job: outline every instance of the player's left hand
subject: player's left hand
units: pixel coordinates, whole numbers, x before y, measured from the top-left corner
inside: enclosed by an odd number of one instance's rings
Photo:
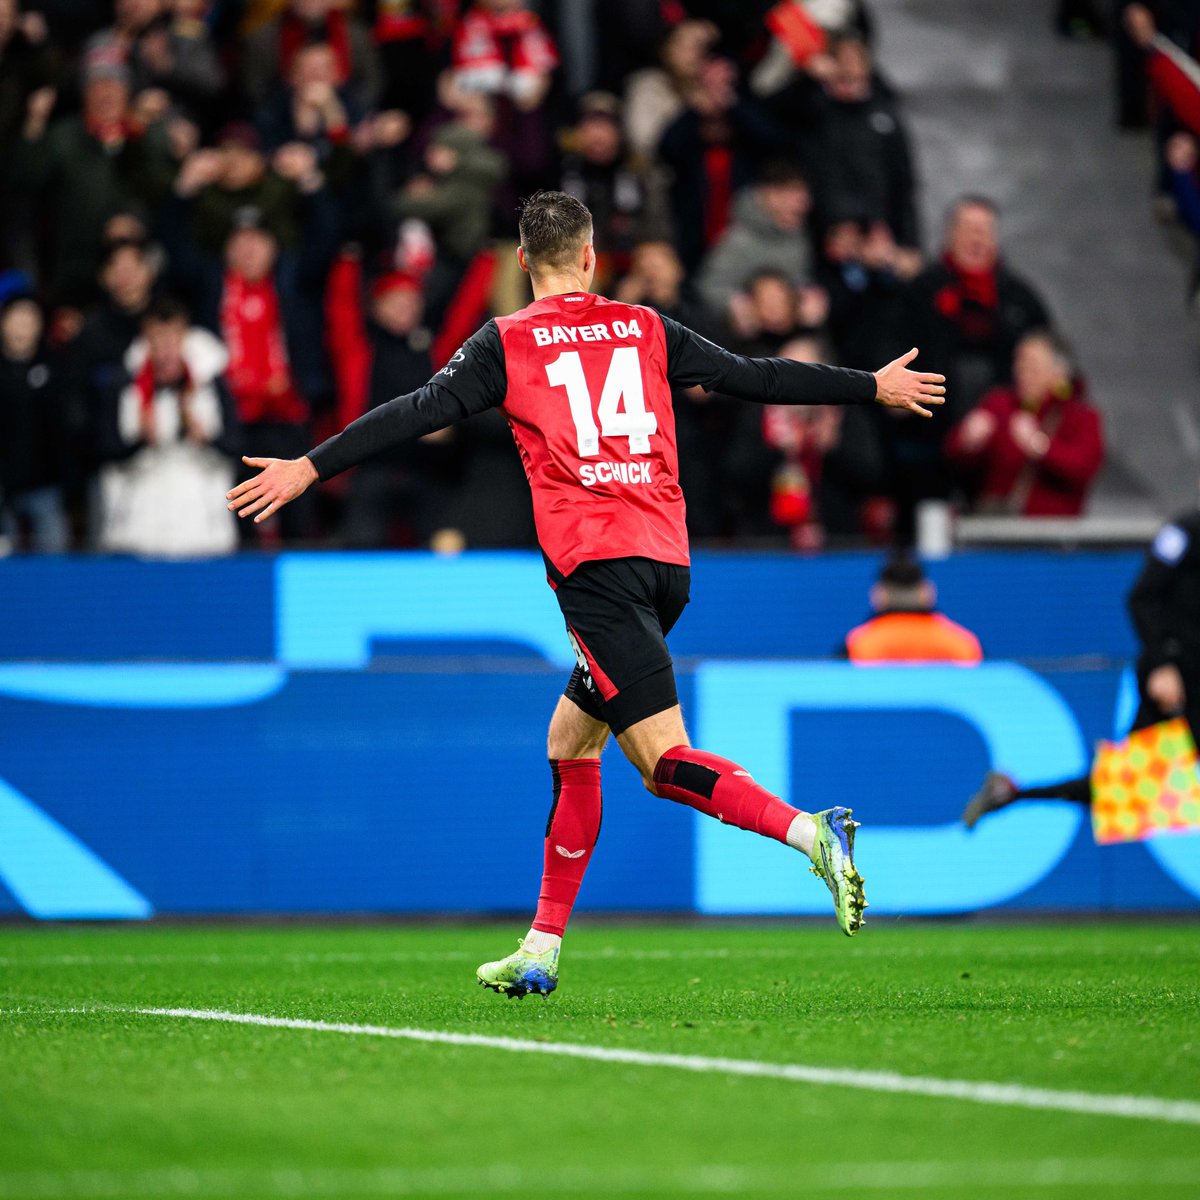
[[[227,492],[228,510],[236,510],[241,519],[256,513],[254,519],[256,523],[266,519],[284,505],[300,496],[318,477],[315,466],[307,456],[292,460],[244,457],[242,461],[249,466],[262,468],[260,473]]]
[[[889,408],[904,409],[927,418],[933,415],[924,405],[939,406],[944,404],[945,386],[945,377],[939,374],[915,372],[906,369],[919,353],[915,347],[875,373],[877,389],[877,402]]]
[[[1145,687],[1147,694],[1165,714],[1174,714],[1182,711],[1186,704],[1186,691],[1181,672],[1175,664],[1162,664],[1147,675]]]

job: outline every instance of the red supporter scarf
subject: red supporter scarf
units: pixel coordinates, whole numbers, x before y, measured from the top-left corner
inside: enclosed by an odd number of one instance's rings
[[[284,339],[278,293],[271,277],[253,284],[235,273],[226,273],[220,311],[221,334],[230,355],[227,378],[242,421],[248,423],[274,421],[291,423],[306,420],[305,406],[295,388]]]
[[[459,0],[379,0],[373,33],[376,43],[413,40],[422,37],[432,45],[444,38],[458,21]]]
[[[732,209],[733,191],[733,152],[727,144],[715,144],[707,147],[703,153],[703,165],[708,187],[704,211],[704,236],[706,249],[714,247],[724,233],[729,223]]]
[[[558,65],[558,57],[553,44],[536,13],[523,9],[508,13],[493,14],[479,9],[474,9],[463,17],[454,48],[454,66],[469,70],[500,66],[519,72],[549,73]]]
[[[146,360],[133,380],[133,384],[138,394],[140,411],[144,422],[147,416],[153,417],[155,397],[158,389],[152,361],[148,354]],[[190,375],[186,367],[182,384],[176,389],[181,409],[185,408],[191,394],[193,385]]]
[[[968,271],[959,266],[948,254],[943,256],[942,263],[953,278],[938,294],[936,301],[938,309],[947,317],[957,317],[964,303],[970,303],[979,308],[994,310],[998,308],[998,283],[995,267],[982,271]]]
[[[131,119],[124,119],[113,122],[103,122],[85,116],[85,129],[88,135],[95,139],[107,150],[118,148],[131,138],[137,136],[140,132]]]
[[[286,79],[289,74],[296,53],[312,41],[323,40],[332,47],[338,66],[338,85],[344,84],[351,76],[352,60],[347,17],[344,10],[334,9],[327,14],[324,30],[315,30],[290,11],[284,13],[280,22],[279,45],[279,75]]]

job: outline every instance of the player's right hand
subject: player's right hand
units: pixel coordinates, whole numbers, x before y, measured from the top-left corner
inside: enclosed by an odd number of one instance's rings
[[[875,373],[877,389],[876,401],[886,407],[904,409],[928,418],[934,414],[922,405],[938,406],[944,404],[945,376],[938,374],[908,371],[907,366],[919,353],[915,347]]]
[[[242,461],[249,466],[262,468],[257,475],[239,485],[227,493],[227,508],[242,518],[254,515],[255,522],[262,522],[284,505],[300,496],[319,477],[315,467],[307,456],[292,460],[244,457]]]

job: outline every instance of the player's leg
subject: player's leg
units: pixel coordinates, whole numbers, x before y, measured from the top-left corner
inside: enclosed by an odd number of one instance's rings
[[[601,720],[586,713],[571,696],[570,686],[566,695],[560,697],[548,734],[548,750],[553,786],[553,798],[545,832],[544,865],[537,910],[525,946],[539,952],[559,945],[600,832],[602,814],[600,758],[609,735],[609,727]]]
[[[616,718],[612,728],[623,751],[642,776],[643,783],[653,794],[679,802],[726,823],[773,839],[801,851],[811,860],[814,872],[829,886],[841,928],[850,936],[861,927],[866,904],[862,879],[853,863],[854,823],[849,809],[835,808],[812,814],[793,807],[754,781],[749,772],[734,761],[691,747],[678,703],[624,728]]]
[[[584,690],[581,670],[577,668],[551,719],[547,743],[553,786],[553,797],[544,840],[544,863],[537,910],[530,929],[514,954],[481,966],[476,973],[480,984],[513,997],[534,992],[545,996],[557,986],[558,956],[566,927],[599,834],[602,810],[600,757],[609,735],[609,727],[599,716],[595,703]]]
[[[979,789],[971,798],[960,817],[964,825],[970,830],[986,815],[996,812],[1018,801],[1054,799],[1090,806],[1093,798],[1090,774],[1035,787],[1020,787],[1009,775],[994,771],[987,774]],[[1140,702],[1129,732],[1146,728],[1167,718],[1157,704],[1144,690],[1143,681],[1139,681]]]
[[[753,781],[750,773],[738,764],[691,746],[678,703],[670,708],[653,715],[622,731],[616,738],[626,756],[640,773],[645,787],[655,795],[684,803],[720,820],[793,846],[811,857],[816,829],[811,815],[789,805]]]
[[[1090,805],[1092,797],[1090,776],[1083,776],[1038,787],[1019,787],[1011,777],[1001,772],[992,771],[986,775],[980,787],[969,801],[960,818],[967,829],[972,829],[984,816],[1002,809],[1020,800],[1055,799]]]
[[[590,697],[653,794],[684,803],[725,822],[796,847],[811,858],[815,871],[830,885],[842,929],[853,934],[862,922],[862,882],[852,864],[853,824],[848,810],[839,808],[813,815],[797,810],[761,786],[738,764],[690,746],[680,711],[671,657],[665,639],[689,600],[690,576],[687,568],[638,558],[588,563],[557,588],[556,596],[562,608]]]

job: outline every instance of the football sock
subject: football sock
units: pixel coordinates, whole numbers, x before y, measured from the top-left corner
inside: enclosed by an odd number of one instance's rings
[[[547,826],[544,850],[544,868],[537,910],[530,932],[562,937],[600,831],[602,809],[600,759],[575,760],[550,760],[554,789],[554,798]],[[542,941],[526,938],[526,948],[533,950]]]
[[[655,788],[660,796],[688,805],[725,823],[769,837],[811,854],[815,828],[811,817],[788,804],[758,784],[738,764],[710,753],[684,746],[669,749],[660,759],[654,771]]]
[[[1092,797],[1090,777],[1084,776],[1079,778],[1047,786],[1017,789],[1014,794],[1013,800],[1044,799],[1061,799],[1081,804],[1090,805]]]
[[[541,954],[550,949],[560,947],[562,940],[562,936],[531,928],[522,943],[522,949],[533,954]]]

